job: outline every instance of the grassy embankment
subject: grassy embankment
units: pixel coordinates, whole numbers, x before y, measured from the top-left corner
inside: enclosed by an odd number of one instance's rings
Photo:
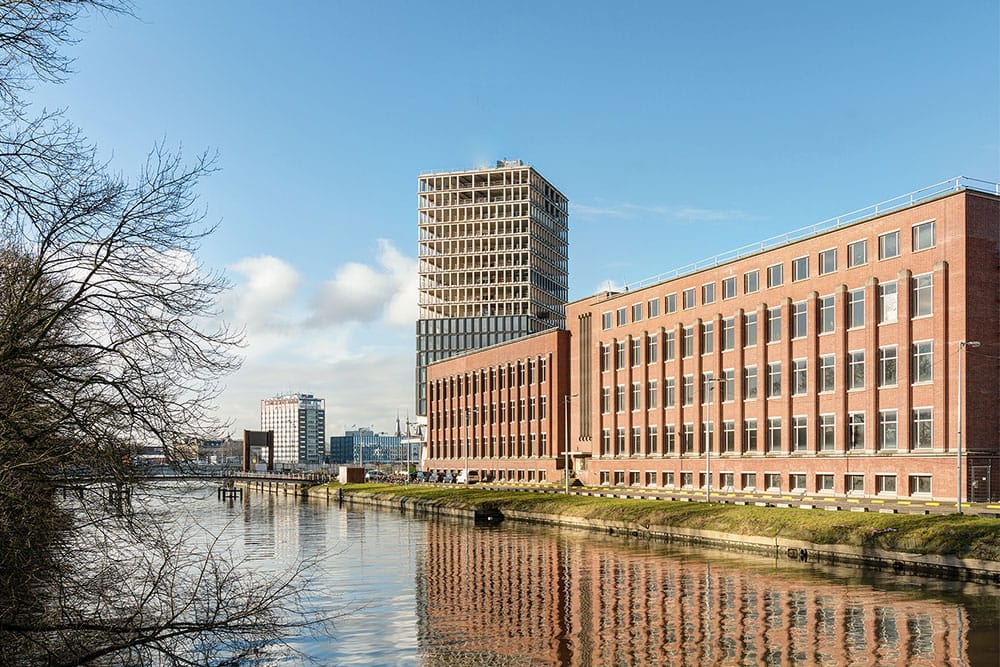
[[[518,491],[492,491],[480,488],[446,488],[415,485],[407,487],[384,484],[343,485],[344,491],[403,496],[459,508],[491,508],[604,520],[631,522],[643,527],[658,526],[717,531],[737,535],[777,537],[826,545],[845,545],[921,554],[936,554],[995,561],[1000,561],[1000,519],[952,515],[915,515],[793,509],[692,502],[626,499],[573,495],[529,493]]]

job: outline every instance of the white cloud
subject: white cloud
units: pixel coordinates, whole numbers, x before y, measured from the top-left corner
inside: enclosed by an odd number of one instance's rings
[[[245,362],[240,370],[226,380],[227,387],[219,397],[220,418],[232,420],[232,431],[238,437],[243,429],[259,428],[259,399],[290,391],[310,393],[327,400],[327,437],[356,424],[372,426],[377,430],[393,430],[396,414],[412,416],[414,384],[413,323],[417,314],[417,260],[401,253],[388,241],[380,239],[373,260],[348,262],[336,267],[330,280],[310,282],[300,270],[281,258],[266,256],[245,258],[228,267],[236,275],[235,286],[222,303],[227,318],[234,326],[246,328]]]
[[[571,219],[594,220],[611,218],[636,221],[652,217],[661,218],[668,222],[692,223],[713,222],[751,221],[759,218],[742,211],[729,209],[712,209],[689,206],[666,205],[658,204],[610,203],[598,205],[590,205],[574,203],[571,206]]]

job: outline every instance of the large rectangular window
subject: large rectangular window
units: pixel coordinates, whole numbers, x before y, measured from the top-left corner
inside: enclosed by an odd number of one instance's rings
[[[646,341],[646,360],[648,364],[652,364],[658,361],[658,344],[659,338],[658,334],[654,333],[647,336]]]
[[[911,309],[913,317],[919,317],[933,315],[933,274],[924,274],[912,277],[912,305]]]
[[[643,304],[639,303],[632,305],[632,322],[640,322],[643,318]]]
[[[848,292],[848,328],[854,328],[863,327],[865,324],[865,294],[863,289],[859,289]]]
[[[621,326],[627,324],[627,307],[622,307],[617,309],[616,314],[616,325]]]
[[[855,412],[848,415],[848,445],[850,450],[863,450],[865,447],[865,414],[862,412]]]
[[[694,405],[694,379],[693,375],[685,375],[683,378],[682,393],[682,400],[684,406]]]
[[[694,347],[694,327],[685,327],[683,330],[682,353],[683,357],[690,357],[693,355]]]
[[[807,302],[802,302],[793,304],[792,309],[792,337],[797,339],[807,336],[808,328]]]
[[[716,287],[715,283],[708,283],[702,286],[702,304],[709,304],[714,303],[716,298],[715,293]]]
[[[633,382],[631,386],[631,405],[632,411],[637,411],[641,410],[641,392],[642,390],[640,382]]]
[[[933,345],[932,341],[915,342],[912,346],[912,383],[930,382],[933,381]]]
[[[673,313],[677,310],[676,293],[672,293],[664,297],[664,305],[665,313],[669,314]]]
[[[835,415],[831,414],[824,414],[819,416],[819,449],[822,451],[834,451],[836,446],[836,424]]]
[[[809,257],[801,257],[792,260],[792,278],[793,282],[809,279]]]
[[[883,450],[892,451],[897,449],[897,439],[898,425],[897,410],[892,409],[890,410],[882,410],[879,414],[879,434],[878,449]]]
[[[747,419],[744,423],[744,434],[743,451],[747,453],[753,453],[757,452],[758,446],[758,427],[756,419]]]
[[[893,323],[897,321],[897,305],[898,301],[897,296],[897,283],[893,281],[879,284],[879,324]]]
[[[647,301],[647,317],[650,318],[657,317],[659,314],[659,299],[652,299]]]
[[[750,294],[759,291],[759,272],[756,270],[745,272],[744,277],[744,294]]]
[[[899,243],[899,231],[897,230],[879,236],[879,259],[881,260],[893,258],[899,256],[900,252]]]
[[[931,221],[913,226],[912,231],[912,249],[915,252],[931,248],[935,246],[935,221]]]
[[[615,400],[615,412],[620,413],[624,412],[625,408],[625,385],[617,385],[616,389]]]
[[[835,297],[831,295],[819,298],[819,309],[818,326],[820,334],[829,333],[835,331]]]
[[[733,453],[735,450],[735,423],[730,420],[723,422],[722,445],[722,453]]]
[[[716,382],[712,372],[707,372],[702,374],[701,400],[703,404],[711,404],[714,399],[714,391]]]
[[[691,287],[682,291],[682,307],[685,309],[693,308],[696,304],[696,288]]]
[[[665,361],[673,361],[675,358],[675,331],[668,331],[664,333],[664,357]]]
[[[879,387],[886,387],[895,386],[897,383],[897,346],[887,346],[879,349]]]
[[[725,300],[735,298],[737,288],[736,277],[733,276],[722,279],[722,298]]]
[[[911,430],[912,436],[912,445],[913,449],[928,449],[933,447],[933,408],[925,407],[913,409]]]
[[[631,366],[634,367],[641,365],[642,361],[642,339],[637,337],[632,339],[630,356]]]
[[[862,389],[865,385],[865,353],[862,349],[858,351],[853,351],[848,353],[848,389]]]
[[[600,359],[600,367],[602,372],[608,372],[610,369],[610,344],[601,344]]]
[[[777,264],[767,267],[767,284],[768,288],[780,287],[783,283],[783,264]]]
[[[724,381],[720,383],[721,391],[720,399],[724,402],[726,402],[734,400],[735,394],[735,373],[734,369],[724,369],[722,377]]]
[[[773,398],[780,397],[781,393],[781,362],[774,362],[768,364],[767,398]]]
[[[767,310],[767,343],[773,343],[781,340],[781,331],[782,327],[781,318],[781,307],[774,307]]]
[[[626,366],[626,346],[625,341],[616,341],[616,370],[623,370]]]
[[[807,363],[807,359],[797,359],[793,361],[792,395],[801,395],[806,394],[808,390]]]
[[[757,313],[746,313],[744,319],[744,346],[749,347],[757,344]]]
[[[659,406],[658,399],[658,387],[656,379],[647,381],[647,409],[652,410]]]
[[[707,354],[714,352],[714,323],[704,323],[702,326],[702,345],[701,354]]]
[[[803,452],[807,450],[808,419],[804,416],[793,417],[792,430],[792,443],[793,451]]]
[[[782,426],[780,417],[770,417],[768,421],[767,448],[767,452],[780,452],[782,449],[781,430]]]
[[[656,425],[649,425],[647,432],[647,447],[648,453],[653,454],[658,453],[658,433]]]
[[[734,349],[735,339],[735,333],[734,318],[727,318],[722,320],[722,351],[729,351]]]
[[[744,371],[743,394],[745,400],[752,400],[757,398],[757,388],[758,384],[757,367],[752,365],[745,367]]]
[[[867,240],[859,240],[848,245],[848,268],[867,264]]]
[[[819,384],[818,389],[819,392],[832,392],[835,388],[835,355],[825,355],[820,357],[819,361],[820,363],[818,375]]]
[[[819,274],[824,275],[835,272],[837,269],[837,248],[832,248],[819,253]]]
[[[664,379],[664,407],[671,408],[675,406],[675,379],[671,377]]]

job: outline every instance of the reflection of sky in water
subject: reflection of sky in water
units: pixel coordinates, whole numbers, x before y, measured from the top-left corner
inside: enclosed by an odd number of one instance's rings
[[[300,557],[323,557],[311,575],[305,604],[337,614],[330,636],[297,638],[292,646],[321,665],[695,665],[705,664],[888,665],[998,665],[1000,588],[963,587],[959,584],[696,549],[590,533],[507,523],[498,528],[474,528],[466,522],[404,516],[392,511],[254,493],[234,502],[218,502],[214,489],[185,504],[209,531],[224,531],[224,541],[253,568],[264,570],[290,568]]]

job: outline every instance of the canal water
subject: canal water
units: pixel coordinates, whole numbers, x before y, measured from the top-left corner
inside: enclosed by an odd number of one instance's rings
[[[582,531],[505,522],[498,526],[474,526],[470,521],[430,518],[331,501],[251,493],[241,500],[218,501],[214,487],[186,490],[184,506],[205,530],[223,535],[223,542],[250,568],[262,571],[285,570],[301,560],[319,556],[304,603],[311,609],[332,612],[336,620],[318,636],[297,637],[291,644],[300,655],[274,660],[278,664],[367,665],[815,665],[1000,666],[1000,587],[965,584],[686,547]]]

